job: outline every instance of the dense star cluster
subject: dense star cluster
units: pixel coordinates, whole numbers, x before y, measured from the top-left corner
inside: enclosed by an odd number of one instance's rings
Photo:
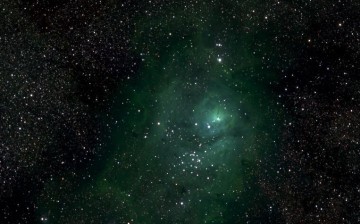
[[[147,0],[62,0],[58,1],[40,0],[1,0],[0,8],[0,223],[296,223],[358,223],[360,219],[360,187],[357,183],[360,175],[360,73],[360,4],[355,1],[332,1],[184,0],[179,1]]]

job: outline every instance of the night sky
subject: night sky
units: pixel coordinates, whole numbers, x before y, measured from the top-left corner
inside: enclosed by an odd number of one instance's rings
[[[206,223],[360,223],[360,2],[353,0],[282,0],[278,1],[238,0],[28,0],[0,0],[0,224],[55,223],[64,224],[95,223],[113,224],[142,223],[189,224]]]

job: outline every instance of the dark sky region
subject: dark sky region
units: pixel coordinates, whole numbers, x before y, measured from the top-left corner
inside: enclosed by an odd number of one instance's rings
[[[169,224],[234,223],[360,223],[360,112],[360,1],[298,0],[263,1],[253,0],[62,0],[58,1],[40,0],[1,0],[0,6],[0,224],[18,224],[37,223],[83,224],[162,223]]]

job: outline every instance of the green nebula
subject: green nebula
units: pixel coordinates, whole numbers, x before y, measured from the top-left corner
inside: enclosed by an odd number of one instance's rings
[[[275,150],[274,141],[278,132],[276,122],[281,113],[267,84],[276,77],[272,72],[261,68],[261,59],[252,53],[253,37],[246,35],[246,30],[238,29],[226,34],[226,39],[215,35],[223,30],[230,30],[238,25],[236,20],[225,29],[223,21],[217,21],[218,13],[216,6],[200,6],[204,8],[203,14],[171,9],[175,19],[165,24],[155,20],[140,19],[137,30],[141,31],[134,36],[134,45],[138,54],[142,56],[143,60],[139,73],[124,87],[116,98],[113,110],[117,124],[113,129],[113,134],[109,143],[109,155],[102,162],[91,181],[77,185],[69,183],[67,190],[57,190],[58,184],[47,184],[46,192],[52,192],[41,200],[43,212],[50,210],[53,222],[69,222],[69,215],[74,220],[88,221],[97,220],[102,223],[244,223],[251,216],[257,217],[256,210],[265,198],[259,187],[257,178],[262,168],[259,163]],[[62,212],[57,209],[57,200],[66,202]]]
[[[248,194],[248,186],[254,184],[251,179],[257,168],[256,163],[263,151],[268,149],[270,137],[264,135],[264,131],[271,130],[271,119],[265,115],[269,107],[267,96],[260,94],[263,86],[256,86],[250,81],[242,81],[243,72],[235,70],[228,78],[223,70],[230,70],[225,58],[221,63],[214,57],[209,59],[208,53],[215,49],[204,48],[199,41],[197,49],[185,49],[170,51],[167,61],[160,64],[165,65],[163,70],[155,70],[160,66],[156,62],[143,68],[141,72],[144,82],[140,84],[134,93],[132,104],[133,111],[129,117],[124,119],[125,127],[132,127],[132,137],[121,128],[114,139],[120,147],[114,153],[115,161],[129,161],[117,168],[115,164],[111,164],[109,170],[102,179],[107,179],[112,187],[124,194],[129,193],[131,197],[130,210],[137,215],[139,222],[156,222],[162,219],[165,223],[178,222],[190,223],[209,222],[227,222],[236,221],[238,217],[224,216],[229,211],[230,203],[245,207],[251,204],[245,200],[244,194]],[[176,60],[171,57],[177,51]],[[152,84],[147,81],[157,79]],[[208,65],[214,68],[207,70]]]

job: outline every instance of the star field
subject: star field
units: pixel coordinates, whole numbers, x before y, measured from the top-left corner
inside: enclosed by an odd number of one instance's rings
[[[267,1],[207,0],[162,1],[64,0],[53,2],[45,0],[17,1],[4,0],[0,4],[0,194],[0,223],[356,223],[360,221],[359,152],[359,95],[360,89],[359,66],[359,32],[360,4],[354,1]]]

